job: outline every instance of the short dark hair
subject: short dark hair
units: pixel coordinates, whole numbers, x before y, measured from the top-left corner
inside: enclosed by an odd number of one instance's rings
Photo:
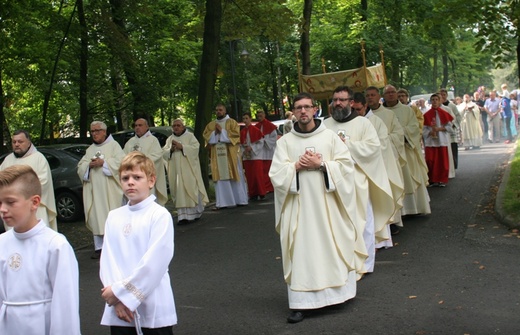
[[[14,131],[13,136],[21,134],[24,134],[27,139],[32,143],[31,137],[29,133],[25,130],[21,129],[17,129],[19,130]]]
[[[361,105],[366,105],[366,99],[364,94],[360,92],[356,92],[355,94],[354,92],[353,101],[355,102],[363,104]]]
[[[373,91],[377,91],[379,95],[380,93],[379,88],[378,88],[374,86],[370,86],[366,88],[365,91],[365,92],[370,90]]]
[[[353,94],[353,90],[350,87],[346,86],[339,86],[333,91],[333,95],[335,93],[343,92],[347,92],[349,95],[349,97],[352,97],[354,93]]]
[[[312,100],[312,105],[314,106],[316,105],[314,99],[310,93],[304,92],[300,92],[294,97],[293,102],[293,106],[298,101],[304,99],[308,99]]]
[[[436,98],[441,99],[440,95],[441,94],[435,93],[431,95],[429,99],[431,100],[433,97],[438,97]]]
[[[246,115],[250,117],[251,118],[252,118],[252,114],[249,112],[245,112],[241,115],[243,116],[247,116]]]

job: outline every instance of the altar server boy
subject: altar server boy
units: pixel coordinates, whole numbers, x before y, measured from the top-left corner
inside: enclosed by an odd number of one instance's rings
[[[36,212],[40,204],[42,188],[38,176],[29,165],[14,165],[0,172],[0,213],[5,224],[13,228],[0,236],[0,334],[11,335],[15,334],[34,335],[80,335],[78,265],[72,248],[64,236],[49,228],[44,220],[36,218]]]
[[[103,284],[102,297],[106,302],[101,324],[110,326],[112,335],[129,334],[173,334],[172,326],[178,323],[168,269],[169,264],[173,257],[174,243],[173,221],[170,212],[155,202],[155,197],[151,192],[156,180],[154,163],[141,152],[135,151],[128,154],[123,160],[119,169],[120,181],[124,193],[129,200],[127,204],[110,212],[106,221],[104,245],[100,261],[100,277]]]

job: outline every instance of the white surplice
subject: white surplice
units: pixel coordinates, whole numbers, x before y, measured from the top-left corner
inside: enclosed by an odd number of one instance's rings
[[[11,335],[17,334],[30,335],[80,335],[79,300],[79,283],[78,264],[73,250],[65,237],[49,228],[43,220],[39,220],[38,224],[29,231],[22,233],[17,233],[13,229],[0,235],[0,334]]]
[[[114,294],[129,309],[139,315],[141,328],[157,328],[175,325],[178,322],[168,268],[174,254],[174,238],[173,221],[170,213],[166,209],[155,202],[155,196],[151,194],[148,198],[133,206],[126,205],[110,212],[107,219],[103,251],[100,260],[100,277],[104,287],[111,286]],[[116,315],[115,308],[105,305],[101,325],[134,327],[134,325],[121,320]]]

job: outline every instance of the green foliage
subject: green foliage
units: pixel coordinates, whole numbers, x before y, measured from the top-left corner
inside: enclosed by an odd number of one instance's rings
[[[500,67],[510,62],[511,57],[515,57],[514,50],[520,42],[519,22],[520,12],[520,1],[516,0],[503,0],[499,1],[489,0],[479,0],[475,2],[480,10],[471,17],[472,21],[477,24],[477,39],[476,46],[478,51],[484,51],[488,50],[492,53],[494,62],[496,67]]]
[[[412,94],[434,91],[443,80],[454,86],[457,94],[472,92],[478,85],[492,86],[491,68],[515,58],[514,49],[518,41],[519,0],[436,0],[368,1],[368,8],[362,9],[359,0],[321,0],[313,2],[310,33],[311,73],[322,73],[322,58],[327,72],[350,69],[361,66],[361,40],[366,42],[366,61],[369,66],[381,61],[380,48],[383,49],[389,82],[410,89]],[[190,126],[195,123],[205,13],[204,0],[169,0],[113,1],[90,0],[84,2],[88,33],[88,121],[98,119],[120,129],[128,128],[136,111],[145,112],[157,125],[170,124],[175,117],[183,117]],[[79,75],[80,27],[76,13],[70,31],[66,31],[67,23],[74,9],[75,1],[52,2],[41,0],[0,1],[0,64],[5,116],[9,131],[26,127],[37,139],[41,128],[43,99],[50,86],[51,72],[60,42],[68,34],[57,68],[46,124],[58,136],[77,136],[79,129]],[[227,0],[223,3],[223,16],[215,99],[232,106],[234,102],[231,63],[232,54],[234,59],[237,96],[241,111],[261,109],[282,114],[289,103],[281,104],[284,98],[293,96],[298,90],[297,55],[299,51],[302,22],[303,0]],[[239,56],[245,47],[250,57],[244,62]],[[120,8],[110,8],[112,3],[120,3]],[[514,84],[514,74],[506,79]],[[442,56],[446,56],[447,62],[442,64]]]

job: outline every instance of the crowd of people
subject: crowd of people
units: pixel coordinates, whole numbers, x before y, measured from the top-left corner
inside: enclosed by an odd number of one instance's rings
[[[283,136],[279,137],[277,127],[267,119],[264,111],[257,111],[255,124],[251,113],[243,113],[243,128],[227,114],[226,105],[218,104],[215,109],[216,118],[205,127],[203,137],[210,156],[212,177],[215,187],[215,211],[264,200],[267,193],[274,192],[275,227],[280,237],[284,280],[287,285],[290,313],[288,323],[300,323],[311,310],[344,302],[355,297],[357,282],[375,270],[376,249],[393,247],[392,236],[398,235],[406,215],[427,215],[431,213],[428,187],[445,187],[457,170],[459,144],[467,150],[479,149],[484,142],[513,141],[518,133],[518,89],[510,93],[504,84],[501,95],[492,90],[487,95],[483,88],[454,102],[448,100],[448,90],[442,89],[427,101],[410,102],[408,91],[387,84],[382,95],[377,87],[369,87],[362,93],[345,86],[338,86],[332,94],[328,118],[316,118],[318,107],[311,94],[301,93],[294,98],[292,112],[288,113]],[[106,302],[101,324],[109,326],[112,334],[171,334],[177,318],[168,269],[173,253],[173,218],[164,205],[168,200],[167,183],[180,226],[200,219],[209,200],[202,178],[199,159],[200,143],[179,118],[172,123],[172,133],[163,148],[149,130],[148,120],[141,118],[134,121],[135,135],[122,148],[108,132],[105,122],[95,121],[89,126],[93,142],[77,165],[78,176],[83,182],[83,196],[86,225],[93,233],[94,251],[91,258],[100,260],[101,296]],[[0,167],[0,213],[8,231],[0,237],[0,333],[49,334],[80,334],[79,315],[78,265],[72,249],[64,237],[56,231],[56,212],[48,163],[33,145],[27,132],[20,130],[13,134],[13,150]],[[36,315],[38,320],[27,322],[27,317]]]
[[[494,90],[486,91],[486,88],[482,86],[472,93],[464,94],[462,97],[458,96],[449,102],[451,108],[456,107],[460,116],[458,120],[454,120],[454,124],[458,131],[452,134],[457,137],[458,143],[462,144],[466,150],[479,149],[483,143],[500,143],[503,139],[506,144],[511,142],[516,139],[518,132],[519,119],[518,100],[520,93],[520,89],[509,91],[507,84],[502,84],[500,91]],[[431,101],[427,101],[420,99],[410,105],[418,107],[424,114],[431,105]],[[442,103],[446,106],[449,104]]]

